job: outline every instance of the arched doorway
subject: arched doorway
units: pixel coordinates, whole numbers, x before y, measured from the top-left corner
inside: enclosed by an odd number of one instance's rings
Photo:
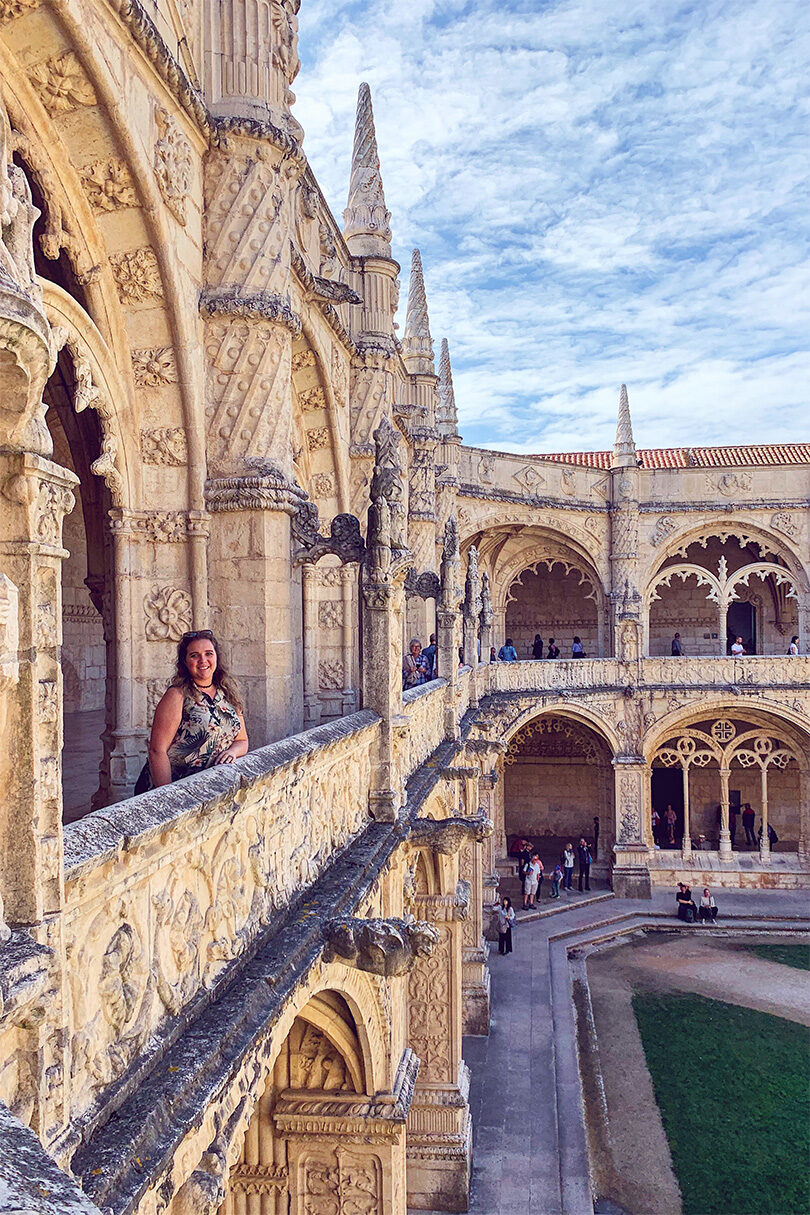
[[[614,813],[614,772],[610,747],[598,732],[583,721],[559,714],[549,713],[526,723],[511,739],[504,760],[504,826],[508,852],[518,837],[528,838],[539,851],[545,866],[555,865],[566,842],[575,843],[583,834],[593,845],[595,833],[595,819],[599,819],[598,862],[608,861],[615,840]]]
[[[393,1209],[394,1157],[404,1152],[404,1123],[396,1145],[390,1133],[383,1137],[374,1108],[374,1086],[357,1023],[346,998],[330,989],[313,996],[297,1016],[273,1066],[271,1076],[250,1120],[238,1162],[230,1169],[220,1215],[283,1215],[293,1211],[348,1210],[375,1213]]]

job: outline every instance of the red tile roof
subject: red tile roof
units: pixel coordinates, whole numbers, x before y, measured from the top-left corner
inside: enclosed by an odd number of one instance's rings
[[[702,467],[775,467],[789,465],[810,464],[810,443],[651,449],[638,449],[638,456],[643,468],[656,469]],[[541,454],[539,458],[569,464],[607,470],[611,467],[613,451],[584,452]]]

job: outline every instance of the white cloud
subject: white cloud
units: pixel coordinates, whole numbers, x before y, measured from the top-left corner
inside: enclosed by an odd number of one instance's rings
[[[345,204],[357,84],[365,78],[372,86],[386,197],[393,216],[395,254],[407,269],[412,244],[422,247],[434,339],[450,339],[462,431],[468,441],[524,450],[599,448],[611,443],[619,382],[628,381],[637,441],[641,446],[806,439],[810,317],[810,245],[806,201],[810,9],[803,0],[715,0],[707,6],[672,0],[359,0],[304,0],[300,14],[303,69],[295,87],[309,157],[337,216]]]

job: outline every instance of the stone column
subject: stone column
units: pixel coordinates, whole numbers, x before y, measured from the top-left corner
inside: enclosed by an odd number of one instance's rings
[[[349,564],[342,567],[341,578],[343,613],[342,639],[344,674],[344,685],[342,693],[342,711],[345,716],[357,710],[357,698],[355,685],[356,657],[355,637],[358,620],[358,611],[355,598],[358,575],[358,565]]]
[[[291,519],[304,495],[301,490],[279,472],[268,467],[254,475],[219,478],[208,482],[207,497],[212,516],[211,575],[212,626],[228,640],[232,671],[245,695],[247,726],[252,749],[301,730],[303,725],[300,638],[302,634],[300,571],[292,565]]]
[[[729,825],[729,788],[730,768],[720,767],[721,800],[721,821],[719,839],[719,855],[721,860],[730,861],[733,857]]]
[[[478,703],[476,672],[478,665],[478,638],[477,633],[481,607],[480,575],[479,577],[476,547],[471,546],[468,553],[465,583],[465,593],[462,611],[463,621],[463,663],[471,668],[470,685],[470,707],[476,707]]]
[[[799,774],[800,788],[800,813],[798,851],[800,861],[806,866],[810,861],[810,774],[802,767]]]
[[[762,835],[760,843],[760,857],[763,862],[769,861],[771,853],[768,829],[768,763],[762,763],[761,768],[761,817]]]
[[[457,659],[459,583],[460,563],[456,518],[452,515],[445,527],[440,579],[441,583],[441,594],[437,612],[437,664],[439,676],[447,680],[445,696],[445,739],[456,740],[459,734],[457,696],[458,692],[458,663]]]
[[[470,840],[463,844],[459,856],[459,879],[469,884],[469,910],[462,928],[462,1013],[464,1034],[485,1035],[489,1033],[490,1005],[490,975],[486,965],[489,948],[483,936],[484,897],[484,864],[486,844],[491,842],[491,834],[483,845]],[[480,780],[477,769],[471,769],[470,774],[464,778],[464,811],[469,816],[477,816],[482,811],[478,801]]]
[[[690,821],[689,778],[689,764],[684,764],[682,768],[683,792],[684,814],[683,836],[682,843],[682,852],[684,860],[691,860],[692,854],[692,849]]]
[[[650,771],[641,756],[624,755],[614,758],[615,786],[616,829],[615,863],[612,876],[613,891],[620,897],[650,898],[651,892],[649,864],[649,848],[645,838],[649,832],[649,827],[645,830],[644,824],[649,822],[649,805]]]
[[[318,725],[321,717],[318,676],[318,601],[319,597],[317,571],[314,564],[307,563],[302,566],[303,596],[303,644],[304,724],[306,728]]]
[[[481,601],[480,628],[481,662],[489,663],[492,644],[493,609],[491,597],[489,576],[485,570],[481,576]]]
[[[439,934],[439,943],[432,957],[418,960],[409,976],[408,993],[409,1044],[422,1061],[407,1122],[407,1207],[418,1210],[466,1211],[468,1206],[471,1156],[471,1121],[469,1107],[469,1071],[461,1056],[462,1034],[462,923],[458,917],[465,912],[452,892],[417,896],[414,901],[415,918],[433,923]],[[448,873],[455,870],[455,865],[447,864]]]

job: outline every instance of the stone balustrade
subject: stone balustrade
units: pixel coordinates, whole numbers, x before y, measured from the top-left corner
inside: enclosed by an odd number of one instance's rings
[[[401,775],[404,781],[427,759],[444,739],[444,715],[446,680],[440,677],[403,693],[403,723],[396,746],[401,766]]]
[[[810,683],[810,656],[747,656],[740,659],[721,657],[644,658],[636,662],[621,662],[614,658],[570,660],[528,660],[511,663],[495,663],[479,668],[479,684],[490,693],[526,692],[553,693],[570,690],[620,689],[628,685],[673,688],[763,688],[792,690],[807,687]]]
[[[367,710],[259,749],[231,766],[221,766],[90,815],[65,828],[65,947],[67,962],[71,1119],[95,1114],[133,1063],[160,1049],[200,1001],[205,1001],[233,962],[249,950],[259,930],[303,888],[315,881],[338,851],[359,834],[369,821],[370,759],[380,720]]]

